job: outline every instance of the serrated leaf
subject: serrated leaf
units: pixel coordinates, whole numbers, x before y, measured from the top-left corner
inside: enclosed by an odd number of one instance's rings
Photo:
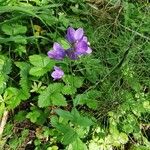
[[[73,101],[74,106],[81,105],[85,104],[87,100],[87,95],[85,94],[78,94]]]
[[[40,115],[40,112],[35,110],[33,111],[28,113],[26,117],[26,118],[30,119],[31,122],[34,123],[36,122]]]
[[[26,26],[24,26],[17,24],[3,24],[1,29],[2,29],[3,32],[8,35],[13,35],[24,34],[28,31],[27,30]]]
[[[39,77],[37,76],[42,76],[48,71],[43,69],[44,68],[38,67],[32,67],[29,72],[30,76],[31,75]]]
[[[51,96],[55,93],[58,93],[59,94],[63,87],[63,84],[59,83],[53,83],[55,84],[51,84],[39,95],[38,102],[38,106],[41,107],[45,107],[53,105],[53,100],[55,100],[51,98],[54,98]]]
[[[92,120],[87,117],[85,117],[81,116],[77,110],[78,109],[73,108],[75,109],[72,109],[71,113],[73,116],[73,118],[72,122],[77,124],[81,126],[87,127],[93,125],[94,124]]]
[[[85,144],[78,138],[71,144],[72,150],[87,150],[87,148]]]
[[[54,66],[54,61],[50,59],[46,56],[40,55],[31,55],[30,57],[29,55],[29,60],[31,64],[37,67],[44,67],[48,65],[49,64],[53,64]]]
[[[21,78],[19,83],[22,89],[20,91],[21,96],[22,94],[22,99],[28,99],[30,97],[30,93],[29,92],[31,84],[29,78],[28,78],[30,66],[28,63],[24,62],[15,62],[16,66],[20,68],[20,76]],[[24,95],[24,98],[23,97]]]
[[[68,111],[67,111],[60,109],[56,109],[55,112],[61,117],[68,120],[73,120],[73,115]]]
[[[78,137],[77,133],[72,129],[71,131],[71,129],[69,130],[65,133],[63,137],[63,141],[62,142],[66,145],[70,144],[71,143],[77,139]]]
[[[56,123],[55,125],[56,129],[63,133],[63,137],[62,140],[63,144],[67,145],[71,143],[77,139],[78,138],[78,134],[74,131],[75,130],[68,125],[65,125],[60,123]]]
[[[6,82],[8,78],[7,76],[3,76],[5,75],[0,73],[0,94],[2,94],[3,93],[5,88],[6,88]]]
[[[82,105],[86,104],[89,108],[96,109],[98,105],[98,103],[96,99],[99,97],[100,97],[101,93],[99,91],[93,90],[88,91],[87,93],[83,94],[78,94],[73,101],[74,106],[81,105]]]
[[[7,104],[8,109],[13,109],[19,105],[21,101],[21,96],[20,98],[19,90],[18,89],[13,87],[8,87],[10,88],[7,88],[5,92],[7,92],[7,94],[9,98],[7,101],[4,102]]]
[[[0,71],[4,73],[5,74],[9,74],[11,70],[11,66],[12,64],[10,59],[5,56],[1,55],[0,56]]]
[[[14,118],[16,120],[14,121],[21,122],[25,120],[25,117],[27,113],[26,111],[19,111],[15,116]]]
[[[73,87],[80,88],[82,86],[83,82],[83,78],[71,75],[66,75],[63,77],[63,81],[67,84],[65,85],[69,85]]]
[[[59,109],[56,110],[56,113],[63,118],[71,121],[72,123],[77,124],[81,126],[88,127],[86,126],[90,126],[94,124],[92,120],[91,120],[87,117],[85,117],[81,116],[77,110],[78,109],[73,108],[75,109],[72,109],[71,114],[70,112]]]
[[[76,88],[69,85],[67,85],[63,87],[62,92],[63,94],[68,95],[72,95],[76,93],[77,89]]]
[[[53,68],[55,64],[55,62],[47,57],[48,56],[35,55],[31,55],[33,56],[29,56],[29,60],[30,62],[34,67],[31,68],[29,72],[31,75],[36,76],[42,76]]]
[[[13,29],[11,25],[5,24],[4,25],[3,24],[1,28],[4,33],[8,35],[13,35]]]
[[[60,93],[53,93],[51,96],[52,104],[58,106],[67,106],[66,98]]]
[[[19,35],[15,35],[17,36],[12,36],[10,37],[10,41],[14,41],[16,43],[21,44],[25,44],[23,45],[27,44],[27,40],[26,37]]]

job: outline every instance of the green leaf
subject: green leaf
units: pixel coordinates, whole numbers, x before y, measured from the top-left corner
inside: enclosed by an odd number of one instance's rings
[[[15,116],[15,118],[14,116],[15,121],[20,122],[24,121],[27,113],[26,111],[19,111]]]
[[[118,139],[120,143],[125,144],[128,142],[128,137],[125,133],[121,132],[119,135]]]
[[[68,120],[73,120],[73,115],[68,111],[67,111],[60,109],[56,109],[55,112],[61,117]]]
[[[24,100],[29,98],[30,96],[29,89],[30,91],[31,83],[28,76],[29,76],[29,72],[30,66],[28,63],[24,62],[15,62],[16,66],[20,68],[20,76],[21,78],[19,83],[22,89],[20,92],[22,94],[22,98],[24,94],[24,99],[23,97]]]
[[[13,87],[10,87],[6,89],[5,94],[6,92],[9,98],[7,98],[9,99],[4,102],[8,105],[8,107],[7,105],[8,109],[13,109],[19,105],[21,101],[21,96],[20,98],[19,90],[18,89]]]
[[[17,36],[11,36],[9,40],[12,41],[13,41],[18,44],[25,44],[23,45],[27,44],[27,42],[26,37],[19,35],[15,35]]]
[[[3,93],[5,88],[6,88],[6,82],[8,77],[7,76],[3,76],[5,75],[0,73],[0,94],[2,94]]]
[[[74,87],[69,85],[65,85],[62,90],[62,93],[65,95],[72,95],[76,93],[77,89]]]
[[[67,103],[65,97],[60,93],[53,93],[51,96],[51,98],[53,105],[60,106],[67,106]]]
[[[75,130],[68,125],[66,125],[59,123],[57,123],[55,127],[56,127],[56,129],[63,133],[63,137],[62,140],[63,144],[67,145],[71,143],[77,139],[78,138],[78,134],[74,131]]]
[[[87,150],[87,148],[85,144],[78,138],[71,144],[72,150]]]
[[[24,26],[17,24],[3,24],[1,29],[2,29],[3,32],[8,35],[13,35],[24,34],[28,31],[27,30],[26,26]]]
[[[0,71],[4,73],[5,74],[9,74],[11,70],[11,66],[12,64],[10,59],[5,56],[1,55],[0,56]]]
[[[53,83],[55,84],[51,84],[39,95],[38,102],[38,106],[41,107],[45,107],[53,105],[54,103],[60,105],[58,101],[59,101],[58,99],[57,101],[56,99],[57,98],[56,94],[57,96],[57,92],[59,96],[58,98],[60,98],[60,101],[64,102],[63,103],[62,105],[63,107],[65,103],[66,104],[63,97],[62,96],[61,94],[60,96],[60,91],[62,90],[63,86],[63,84],[59,83]],[[56,98],[55,98],[54,96],[56,96]],[[55,100],[56,100],[56,102],[56,103],[55,102]]]
[[[30,62],[34,67],[31,68],[29,72],[31,75],[36,76],[42,76],[53,68],[55,64],[55,62],[47,57],[48,56],[35,55],[31,55],[33,56],[29,56],[29,60]]]
[[[101,93],[99,91],[93,90],[91,90],[89,91],[84,94],[78,94],[73,101],[74,106],[81,105],[82,105],[86,104],[89,108],[94,109],[96,109],[98,105],[98,103],[96,99],[99,97],[100,97]]]
[[[37,67],[44,67],[52,63],[54,63],[54,61],[50,59],[46,56],[40,55],[31,55],[30,57],[29,55],[29,60],[31,64]]]
[[[78,136],[76,132],[74,130],[70,128],[70,130],[68,127],[68,131],[64,134],[63,139],[62,143],[63,142],[66,146],[67,145],[71,143],[76,140]]]
[[[85,117],[81,116],[77,110],[78,109],[73,108],[75,109],[72,109],[71,114],[70,112],[59,109],[56,110],[56,113],[61,117],[65,119],[69,120],[73,123],[78,125],[86,127],[90,126],[94,124],[92,120],[91,120],[87,117]]]
[[[35,110],[31,112],[29,112],[26,117],[26,118],[31,119],[29,120],[33,123],[35,123],[40,116],[40,112]]]
[[[3,24],[1,28],[4,33],[8,35],[13,35],[13,30],[12,26],[8,25],[9,24],[4,24],[4,26]]]
[[[71,114],[73,115],[73,119],[72,122],[77,124],[81,126],[87,127],[93,125],[94,124],[92,120],[91,120],[87,117],[85,117],[81,116],[77,110],[78,109],[73,108],[75,109],[72,109]]]
[[[29,73],[31,74],[29,75],[38,76],[42,76],[48,71],[43,69],[44,68],[38,67],[33,67],[31,68]]]
[[[66,75],[63,77],[63,81],[67,84],[65,85],[69,85],[76,88],[80,88],[82,86],[83,82],[83,78],[71,75]]]

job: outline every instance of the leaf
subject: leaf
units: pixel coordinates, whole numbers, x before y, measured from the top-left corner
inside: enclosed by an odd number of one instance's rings
[[[45,107],[50,106],[54,104],[54,99],[56,99],[52,96],[55,92],[55,95],[57,92],[59,96],[60,94],[61,89],[62,91],[63,84],[59,83],[53,83],[55,84],[51,84],[39,95],[38,100],[38,106],[41,107]],[[63,100],[62,95],[61,97],[60,95],[61,101],[63,101],[63,105],[65,104],[64,99]]]
[[[74,87],[69,85],[65,85],[62,90],[62,93],[66,95],[72,95],[76,93],[77,89]]]
[[[53,93],[51,96],[51,98],[53,105],[60,106],[67,106],[67,103],[65,97],[60,93]]]
[[[15,36],[11,36],[9,40],[14,42],[18,44],[25,44],[23,45],[27,44],[27,40],[25,36],[17,35]]]
[[[69,85],[76,88],[80,88],[82,86],[83,82],[83,78],[71,75],[65,75],[63,79],[63,81],[67,84],[65,85]]]
[[[71,128],[64,134],[63,139],[62,143],[63,142],[66,146],[67,145],[71,143],[75,140],[76,140],[78,136],[76,132],[72,129]]]
[[[31,112],[29,112],[26,117],[26,118],[31,119],[29,120],[33,123],[35,123],[40,116],[40,112],[35,110]]]
[[[29,60],[30,62],[34,67],[31,68],[29,72],[31,75],[36,76],[42,76],[53,68],[55,64],[55,62],[47,57],[48,56],[35,55],[31,55],[33,56],[29,56]]]
[[[5,75],[0,73],[0,94],[2,94],[3,93],[5,88],[6,88],[6,82],[8,77],[7,76],[3,76]]]
[[[85,94],[78,94],[73,101],[74,106],[81,105],[85,104],[87,100],[87,95]]]
[[[87,127],[93,125],[94,124],[92,120],[91,120],[87,117],[85,117],[81,116],[77,110],[78,109],[73,108],[75,109],[72,109],[71,114],[73,115],[73,119],[72,122],[77,124],[81,126]]]
[[[63,144],[67,145],[71,143],[78,138],[78,134],[74,131],[75,130],[68,125],[66,125],[59,123],[57,123],[55,127],[56,127],[56,129],[63,133],[63,137],[62,140]]]
[[[61,117],[68,120],[73,120],[73,115],[68,111],[67,111],[60,109],[56,109],[55,112]]]
[[[38,76],[42,76],[48,71],[43,69],[44,68],[38,67],[32,67],[29,72],[31,74],[29,75]]]
[[[125,133],[121,132],[119,135],[118,139],[120,143],[125,144],[128,142],[128,137]]]
[[[15,118],[14,116],[15,121],[20,122],[24,121],[27,113],[26,111],[19,111],[15,116]]]
[[[72,146],[72,150],[87,150],[87,148],[85,144],[78,138],[70,145]]]
[[[4,26],[3,24],[1,28],[4,33],[8,35],[13,35],[13,30],[12,26],[8,25],[9,24],[4,24]]]
[[[2,30],[5,34],[9,35],[13,35],[24,34],[28,31],[27,30],[26,26],[24,26],[17,24],[3,24],[2,26]]]
[[[21,95],[22,93],[22,98],[24,94],[24,99],[23,97],[24,100],[29,98],[30,96],[29,89],[30,91],[31,83],[28,76],[29,76],[29,72],[30,66],[28,63],[24,62],[15,62],[15,65],[20,68],[20,76],[21,78],[19,83],[22,89],[23,90],[20,90]]]
[[[5,74],[9,74],[11,70],[11,66],[12,64],[10,59],[3,55],[0,55],[0,71],[4,73]]]
[[[54,63],[53,61],[46,56],[36,55],[31,55],[30,57],[29,55],[29,60],[31,64],[37,67],[44,67],[48,65],[48,64],[53,62]]]
[[[98,105],[98,103],[96,99],[99,97],[100,97],[101,93],[99,91],[93,90],[88,91],[87,93],[83,94],[78,94],[73,101],[74,106],[81,105],[82,105],[86,104],[89,108],[94,109],[96,109]]]
[[[7,104],[8,109],[13,109],[19,105],[21,101],[20,92],[19,94],[19,89],[12,87],[10,87],[6,89],[5,94],[6,92],[9,98],[4,102]]]
[[[69,120],[73,123],[78,125],[86,127],[90,126],[94,124],[92,120],[91,120],[87,117],[85,117],[81,116],[77,110],[78,109],[73,108],[75,109],[72,109],[71,114],[70,112],[59,109],[56,110],[56,113],[61,117],[65,119]]]

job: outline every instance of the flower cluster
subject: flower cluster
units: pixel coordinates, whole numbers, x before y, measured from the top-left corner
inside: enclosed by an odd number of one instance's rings
[[[71,27],[70,26],[67,30],[66,38],[70,45],[70,48],[66,49],[66,50],[58,43],[54,43],[53,46],[53,50],[50,50],[48,53],[48,57],[57,60],[63,60],[66,56],[73,60],[75,60],[79,58],[79,57],[83,55],[89,54],[93,51],[92,50],[89,45],[88,39],[87,38],[84,34],[84,32],[82,28],[79,28],[76,30]],[[60,68],[55,66],[54,69],[55,70],[51,75],[54,79],[55,80],[59,79],[63,77],[64,73]]]

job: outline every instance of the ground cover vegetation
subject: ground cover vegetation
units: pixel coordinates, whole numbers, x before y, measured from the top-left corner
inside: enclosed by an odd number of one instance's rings
[[[150,150],[150,44],[150,8],[149,1],[145,0],[42,0],[1,0],[0,3],[0,149],[9,150]]]

